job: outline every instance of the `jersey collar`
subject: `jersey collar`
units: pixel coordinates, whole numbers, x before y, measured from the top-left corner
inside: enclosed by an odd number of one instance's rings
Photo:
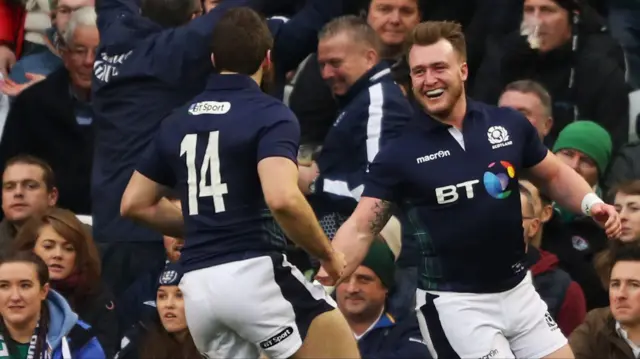
[[[206,87],[206,90],[210,91],[229,90],[251,89],[261,91],[261,90],[257,83],[250,77],[245,75],[237,74],[214,74],[209,77]]]
[[[339,96],[335,96],[341,109],[343,108],[357,96],[361,92],[367,89],[374,84],[378,83],[391,76],[391,71],[388,65],[385,61],[381,61],[358,79],[349,89],[346,94]]]
[[[413,103],[414,108],[414,112],[416,115],[417,123],[422,127],[428,131],[433,131],[439,129],[448,129],[453,126],[442,123],[425,112],[421,105],[416,102]],[[466,96],[467,103],[467,107],[463,123],[467,121],[472,121],[480,112],[480,110],[477,102]]]

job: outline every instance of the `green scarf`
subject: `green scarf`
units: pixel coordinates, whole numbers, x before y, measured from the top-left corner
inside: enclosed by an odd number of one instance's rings
[[[559,206],[557,202],[553,202],[553,207],[555,212],[561,219],[563,223],[569,223],[574,221],[578,219],[586,217],[583,213],[577,214],[570,211]],[[602,191],[600,187],[596,185],[593,191],[599,196],[597,197],[602,197]]]

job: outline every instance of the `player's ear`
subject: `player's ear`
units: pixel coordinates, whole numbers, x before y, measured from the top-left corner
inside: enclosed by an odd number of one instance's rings
[[[215,58],[213,52],[210,57],[213,67],[215,68]]]
[[[463,62],[461,65],[460,70],[462,81],[466,81],[468,77],[468,66],[467,62]]]

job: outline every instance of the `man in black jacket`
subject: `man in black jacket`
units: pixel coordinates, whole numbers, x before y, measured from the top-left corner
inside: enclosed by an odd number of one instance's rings
[[[625,63],[621,47],[608,33],[603,19],[590,7],[581,1],[571,0],[524,0],[522,28],[497,41],[487,41],[487,49],[471,92],[473,99],[496,104],[504,87],[509,83],[517,80],[530,79],[541,83],[549,92],[553,100],[554,125],[548,137],[550,145],[565,126],[578,119],[588,118],[602,125],[612,136],[615,149],[625,143],[628,137],[629,86],[625,83]]]

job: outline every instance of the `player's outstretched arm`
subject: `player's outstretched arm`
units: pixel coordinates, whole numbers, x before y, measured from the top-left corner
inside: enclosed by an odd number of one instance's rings
[[[367,253],[372,242],[380,233],[391,217],[392,203],[388,201],[376,198],[368,197],[362,197],[353,213],[345,223],[340,227],[332,241],[332,245],[336,251],[344,253],[346,262],[346,267],[342,276],[347,277],[353,273],[363,260]],[[323,285],[334,285],[322,270],[316,277]]]
[[[127,217],[157,230],[165,235],[179,238],[183,238],[184,233],[183,231],[184,223],[181,210],[164,197],[169,189],[146,177],[135,170],[122,197],[120,212],[123,217]]]
[[[619,216],[614,207],[606,204],[596,195],[588,183],[576,172],[571,168],[565,164],[552,153],[548,152],[545,158],[540,162],[529,169],[530,178],[537,187],[542,189],[555,201],[562,207],[567,209],[575,213],[583,213],[586,215],[591,216],[605,228],[607,234],[611,239],[619,236],[621,228]]]
[[[296,164],[286,157],[268,157],[258,162],[258,171],[266,203],[276,220],[290,239],[313,256],[322,260],[327,260],[332,255],[333,249],[328,239],[324,233],[313,211],[298,186],[298,170]]]

